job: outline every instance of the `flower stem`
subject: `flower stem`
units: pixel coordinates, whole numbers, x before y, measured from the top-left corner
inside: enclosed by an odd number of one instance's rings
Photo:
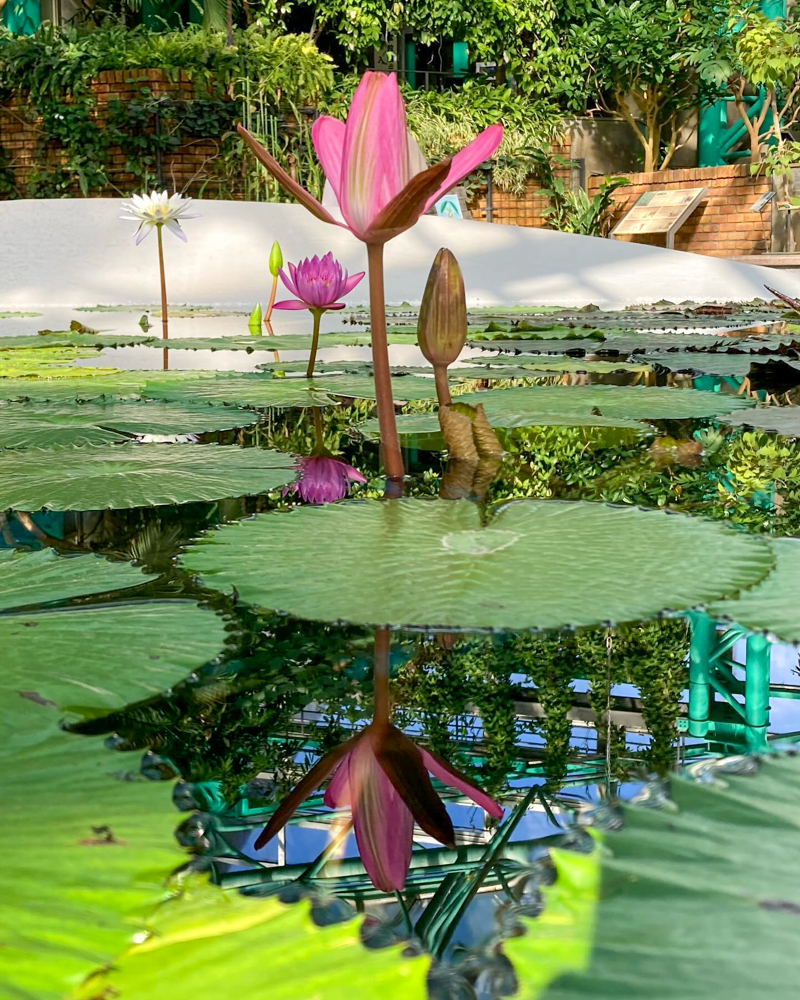
[[[437,365],[435,364],[433,368],[438,401],[440,406],[450,405],[452,401],[450,392],[447,372],[448,370],[446,365]]]
[[[271,319],[278,286],[278,277],[277,275],[273,277],[269,300],[264,318],[264,322],[269,335],[273,335],[274,333],[271,324]]]
[[[312,342],[309,361],[306,373],[306,378],[311,378],[313,374],[319,339],[321,318],[325,310],[316,308],[311,310],[313,317],[313,323]]]
[[[375,630],[373,679],[374,691],[374,704],[373,723],[387,724],[390,719],[389,661],[390,641],[390,632],[386,627]]]
[[[369,279],[372,356],[379,426],[384,462],[387,478],[387,494],[401,495],[404,470],[396,424],[391,384],[385,310],[383,252],[383,244],[367,244]]]
[[[321,453],[324,447],[323,432],[324,431],[321,413],[319,407],[312,407],[314,425],[316,441],[315,450],[314,454]]]
[[[168,311],[165,272],[163,248],[162,224],[156,224],[158,248],[161,291],[162,331],[162,339],[168,339]]]

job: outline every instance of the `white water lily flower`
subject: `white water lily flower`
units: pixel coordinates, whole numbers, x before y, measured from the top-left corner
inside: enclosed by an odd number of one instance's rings
[[[125,214],[118,216],[122,219],[140,222],[136,234],[136,246],[140,243],[154,227],[165,226],[186,243],[186,237],[179,224],[179,220],[198,218],[198,214],[186,214],[192,199],[183,197],[179,192],[169,196],[166,190],[160,193],[154,191],[150,194],[132,195],[131,201],[121,205]]]

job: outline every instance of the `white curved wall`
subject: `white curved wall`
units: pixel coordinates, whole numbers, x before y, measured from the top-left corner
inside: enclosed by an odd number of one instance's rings
[[[387,245],[387,301],[418,303],[437,248],[447,245],[460,260],[471,305],[525,304],[584,305],[591,302],[607,309],[668,300],[743,301],[766,296],[765,282],[791,295],[800,296],[800,274],[777,271],[699,255],[537,229],[423,217],[414,228]],[[118,220],[121,201],[109,199],[9,200],[0,204],[0,230],[4,249],[0,289],[0,308],[152,303],[159,299],[154,234],[137,248],[132,237],[135,224]],[[186,222],[187,245],[165,233],[168,287],[170,302],[246,307],[266,298],[269,281],[267,258],[272,240],[278,239],[288,260],[331,250],[352,271],[365,269],[364,247],[344,229],[320,222],[298,205],[213,201],[195,202],[202,218]],[[349,296],[352,303],[366,302],[365,281]]]

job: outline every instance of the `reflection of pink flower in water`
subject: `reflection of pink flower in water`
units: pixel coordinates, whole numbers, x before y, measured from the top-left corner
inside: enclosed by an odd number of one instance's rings
[[[352,482],[366,483],[367,479],[361,472],[343,461],[331,456],[318,455],[300,458],[300,479],[289,487],[288,491],[296,492],[305,502],[321,504],[333,502],[349,495]]]
[[[279,273],[284,285],[296,298],[275,303],[274,308],[288,310],[311,309],[337,310],[345,308],[345,303],[338,300],[349,292],[363,279],[365,271],[350,276],[330,252],[321,258],[317,256],[300,261],[297,265],[288,263],[289,275],[280,267]]]
[[[322,757],[281,804],[254,844],[259,850],[281,829],[307,796],[317,789],[328,776],[333,775],[324,797],[325,804],[332,808],[350,807],[360,857],[373,884],[384,893],[404,888],[411,857],[414,821],[428,834],[447,846],[454,846],[454,833],[451,819],[432,786],[428,771],[443,783],[459,790],[494,817],[500,819],[504,812],[496,802],[470,782],[468,778],[436,754],[416,745],[400,730],[388,722],[374,721],[360,733]]]

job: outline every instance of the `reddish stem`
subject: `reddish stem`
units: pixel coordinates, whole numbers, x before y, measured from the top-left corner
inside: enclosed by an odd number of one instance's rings
[[[390,633],[388,628],[381,628],[375,630],[373,683],[374,687],[374,706],[373,723],[388,724],[390,720],[389,654],[390,650]]]
[[[157,223],[156,227],[158,247],[161,293],[162,329],[162,339],[168,339],[168,314],[166,284],[162,233],[163,225]]]
[[[367,244],[369,280],[372,357],[379,426],[385,469],[387,477],[387,493],[396,496],[402,494],[404,469],[397,430],[392,392],[386,326],[383,265],[383,244]]]
[[[438,401],[440,406],[449,406],[452,401],[450,392],[446,365],[434,365],[434,375]]]
[[[273,335],[274,332],[271,325],[271,317],[276,297],[278,285],[278,278],[276,274],[273,278],[269,301],[267,307],[264,322],[269,335]]]

